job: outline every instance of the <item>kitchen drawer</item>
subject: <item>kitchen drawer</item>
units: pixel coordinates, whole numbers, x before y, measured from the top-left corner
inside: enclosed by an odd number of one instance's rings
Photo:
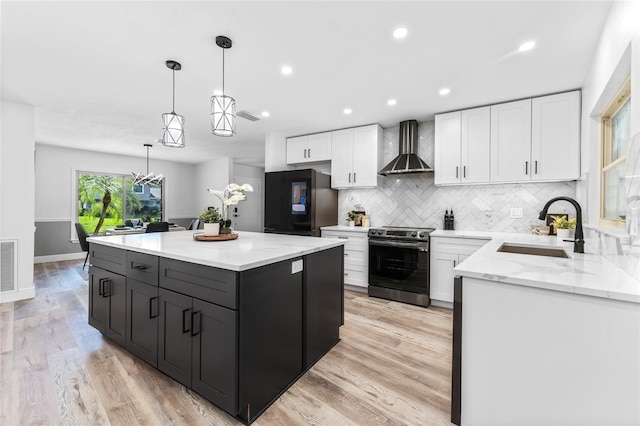
[[[232,309],[237,309],[237,276],[236,272],[172,259],[160,258],[159,265],[159,286],[179,293]]]
[[[491,240],[487,239],[456,238],[441,237],[431,237],[430,242],[430,248],[431,252],[448,253],[466,255],[470,255]]]
[[[121,249],[106,246],[98,244],[90,243],[90,264],[105,270],[122,275],[126,275],[126,251]]]
[[[131,251],[127,251],[126,276],[141,282],[156,286],[158,285],[158,271],[159,261],[157,256],[141,253]]]
[[[344,280],[345,284],[353,285],[363,287],[368,287],[368,271],[367,267],[360,267],[352,265],[347,265],[345,262],[344,271]]]

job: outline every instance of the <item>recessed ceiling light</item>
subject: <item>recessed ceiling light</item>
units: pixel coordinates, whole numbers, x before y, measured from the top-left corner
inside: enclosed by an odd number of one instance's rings
[[[406,37],[408,33],[408,32],[407,28],[403,27],[399,27],[393,31],[393,34],[394,38],[398,39],[402,39]]]
[[[448,95],[450,93],[450,89],[445,87],[439,90],[439,94],[442,96]]]
[[[271,114],[267,111],[263,111],[262,113],[261,111],[261,115],[264,117],[269,117],[270,115]]]
[[[344,114],[348,115],[352,113],[352,109],[348,108],[346,108],[343,110]]]
[[[394,99],[390,99],[387,101],[387,105],[392,106],[396,105],[397,101]]]
[[[291,66],[286,65],[281,68],[281,72],[286,75],[288,75],[292,74],[293,70]]]
[[[529,41],[520,45],[518,49],[520,52],[524,52],[530,50],[534,48],[536,44],[534,41]]]

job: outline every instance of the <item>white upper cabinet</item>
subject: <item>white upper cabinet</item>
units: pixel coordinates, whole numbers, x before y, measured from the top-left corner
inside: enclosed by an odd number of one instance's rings
[[[536,98],[532,99],[532,126],[531,157],[533,169],[530,180],[566,180],[579,179],[580,173],[580,91],[559,94]]]
[[[377,187],[381,182],[383,178],[376,173],[381,169],[383,136],[382,128],[378,124],[341,130],[332,132],[332,160],[331,164],[332,188]]]
[[[489,182],[490,124],[490,107],[482,107],[473,109],[437,115],[435,119],[435,169],[434,184],[483,183]]]
[[[491,169],[491,182],[512,182],[530,180],[531,166],[531,99],[500,104],[491,106]]]
[[[314,162],[325,161],[330,161],[332,144],[331,139],[331,132],[324,132],[322,133],[289,138],[287,140],[287,164],[294,164]]]
[[[461,111],[456,111],[450,113],[435,115],[435,150],[434,173],[434,182],[436,185],[441,184],[455,184],[460,183],[460,176],[459,172],[461,159]]]

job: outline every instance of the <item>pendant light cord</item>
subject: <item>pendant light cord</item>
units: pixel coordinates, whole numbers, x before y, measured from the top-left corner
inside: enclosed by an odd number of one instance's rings
[[[147,146],[146,149],[147,147],[147,175],[149,175],[149,148],[151,147]]]
[[[222,93],[224,97],[224,85],[225,87],[224,80],[225,80],[224,77],[225,62],[224,57],[225,56],[224,53],[225,49],[224,48],[222,49],[223,53],[223,77],[222,75],[223,83],[223,88]]]
[[[172,113],[175,114],[175,69],[172,70],[173,80],[172,99]],[[148,147],[147,150],[148,152]]]

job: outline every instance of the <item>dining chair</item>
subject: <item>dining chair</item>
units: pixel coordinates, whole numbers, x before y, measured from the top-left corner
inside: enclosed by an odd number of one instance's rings
[[[187,230],[196,230],[199,228],[200,220],[199,218],[194,218],[191,222]]]
[[[133,227],[134,226],[132,221],[130,220],[125,220],[125,226],[129,227]]]
[[[85,267],[89,256],[89,244],[87,241],[88,234],[82,224],[78,223],[75,223],[76,232],[77,234],[79,243],[82,250],[87,253],[85,259],[83,266],[83,271]]]
[[[169,231],[169,223],[167,222],[152,222],[147,225],[145,233],[161,232],[165,232]]]

